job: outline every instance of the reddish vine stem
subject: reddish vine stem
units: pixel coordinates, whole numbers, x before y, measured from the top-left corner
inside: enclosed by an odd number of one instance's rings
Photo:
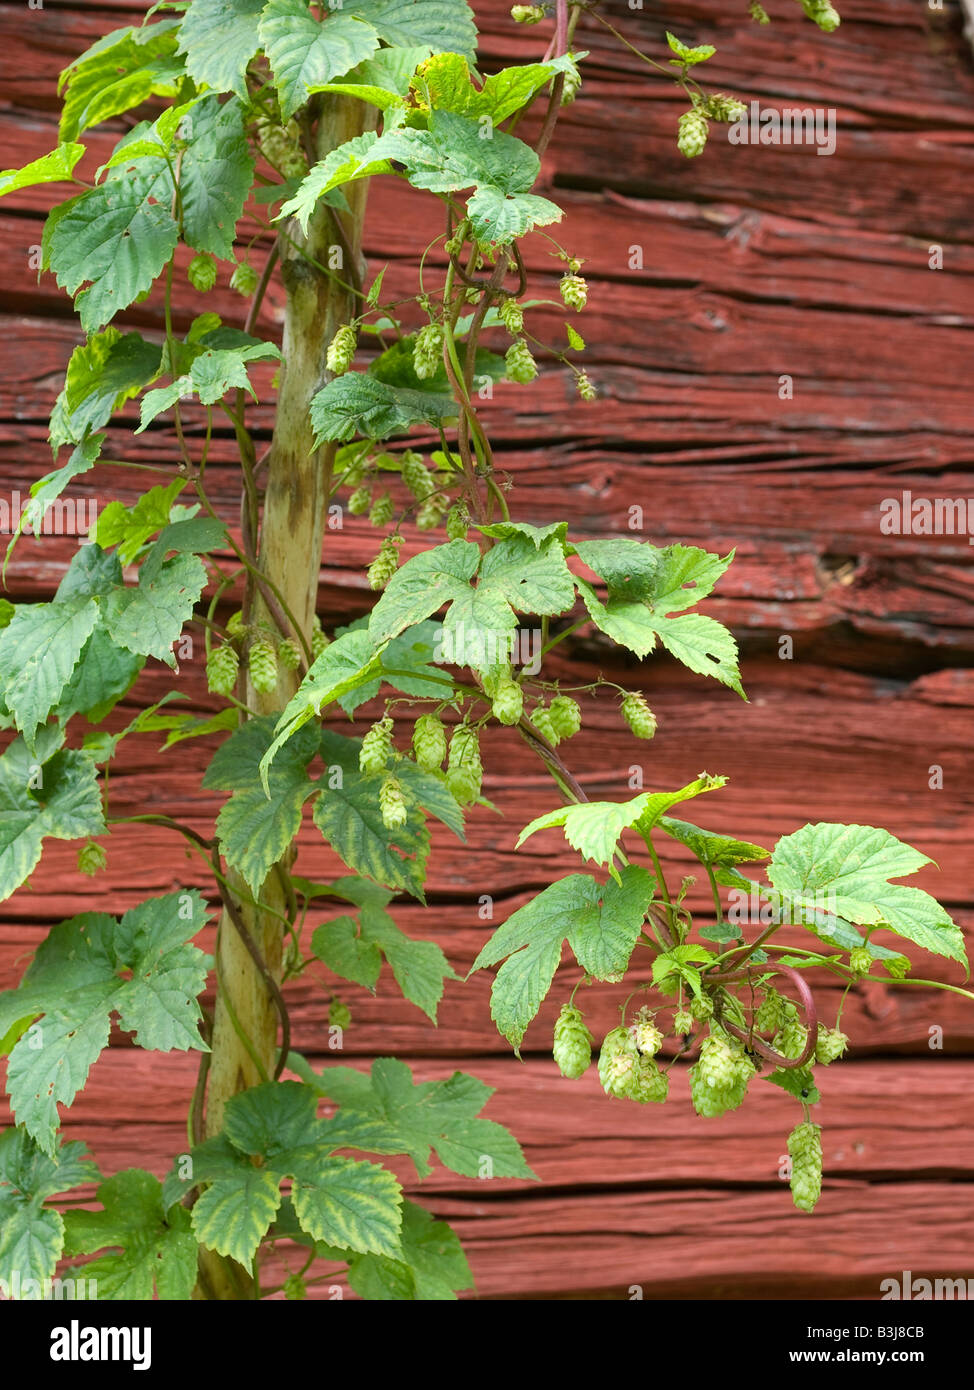
[[[755,1051],[780,1068],[797,1070],[805,1066],[814,1053],[818,1036],[817,1010],[813,994],[807,982],[798,971],[787,965],[769,963],[767,969],[786,975],[795,986],[800,996],[805,1015],[806,1037],[805,1045],[797,1058],[787,1058],[763,1040],[745,1032],[726,1020],[722,1020],[722,1026],[746,1045],[750,1050]],[[765,970],[764,966],[750,968]]]

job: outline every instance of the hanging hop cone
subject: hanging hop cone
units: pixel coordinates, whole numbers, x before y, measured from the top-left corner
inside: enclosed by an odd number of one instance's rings
[[[351,1022],[351,1012],[347,1005],[337,997],[333,997],[330,1003],[328,1017],[329,1025],[347,1029]]]
[[[524,339],[517,339],[507,350],[505,357],[505,368],[507,377],[512,381],[519,384],[528,384],[538,376],[538,367]]]
[[[801,0],[803,10],[806,16],[814,22],[823,32],[830,33],[835,31],[841,23],[840,15],[829,0]]]
[[[586,402],[594,401],[597,397],[597,390],[586,373],[581,372],[576,379],[576,385],[579,396]]]
[[[549,710],[540,704],[529,716],[531,723],[540,734],[553,746],[557,746],[560,740]]]
[[[397,538],[390,536],[384,539],[378,553],[367,570],[367,578],[370,588],[374,590],[383,590],[398,568],[398,543]]]
[[[872,963],[872,956],[867,947],[861,946],[851,949],[849,957],[849,967],[859,979],[868,974]]]
[[[520,303],[514,298],[505,298],[499,306],[497,311],[503,325],[512,337],[516,337],[522,332],[524,319],[523,309]]]
[[[236,682],[239,662],[235,649],[228,644],[222,644],[211,649],[206,666],[207,687],[210,692],[222,696],[228,696],[233,693]]]
[[[241,611],[237,611],[231,615],[226,624],[226,631],[228,635],[233,638],[241,638],[244,634],[246,629]]]
[[[436,715],[427,714],[419,717],[414,725],[412,744],[417,765],[426,772],[435,772],[441,768],[447,753],[447,740],[445,726]]]
[[[335,334],[328,347],[326,355],[326,368],[336,376],[340,376],[347,372],[353,361],[356,349],[356,332],[350,325],[343,325]]]
[[[569,738],[578,733],[581,727],[581,711],[577,702],[569,696],[559,695],[552,699],[549,709],[549,715],[552,726],[559,740]]]
[[[330,644],[330,640],[327,635],[323,632],[320,620],[315,613],[313,620],[311,640],[312,657],[315,661]]]
[[[80,872],[88,876],[93,877],[107,866],[107,853],[101,845],[89,840],[78,849],[77,856],[77,867]]]
[[[849,1040],[847,1035],[837,1029],[832,1029],[819,1023],[815,1051],[815,1061],[822,1065],[827,1065],[841,1057],[847,1049]]]
[[[687,159],[699,156],[703,151],[707,142],[709,131],[707,120],[701,112],[693,108],[680,116],[678,126],[677,148]]]
[[[598,1067],[600,1081],[606,1093],[617,1098],[625,1098],[629,1096],[635,1082],[640,1058],[629,1028],[620,1026],[607,1034],[601,1046]]]
[[[517,23],[532,25],[544,20],[546,14],[545,5],[519,5],[512,6],[510,13],[513,20]]]
[[[370,509],[372,501],[371,488],[363,484],[354,490],[350,496],[347,504],[349,512],[353,515],[363,515]]]
[[[482,767],[477,729],[470,725],[461,724],[454,727],[449,746],[449,755],[446,779],[449,790],[461,805],[475,802],[480,794],[482,779]]]
[[[307,1296],[307,1290],[305,1282],[301,1275],[296,1273],[288,1276],[284,1282],[283,1290],[286,1301],[298,1301],[305,1300]]]
[[[434,484],[421,455],[413,450],[407,450],[401,457],[401,475],[404,482],[409,491],[418,501],[422,502],[434,492]]]
[[[470,523],[470,518],[466,508],[463,504],[455,504],[450,510],[446,519],[446,533],[449,541],[466,539]]]
[[[383,778],[379,793],[379,802],[383,823],[387,829],[394,829],[403,825],[407,819],[407,809],[401,785],[397,777],[390,773]]]
[[[663,1103],[667,1099],[669,1087],[669,1078],[649,1056],[641,1056],[636,1071],[634,1082],[629,1093],[629,1098],[640,1103]]]
[[[376,773],[383,772],[392,750],[393,719],[387,715],[372,725],[363,738],[359,756],[359,768],[364,773]]]
[[[704,994],[701,998],[694,996],[690,999],[689,1010],[693,1019],[699,1021],[705,1021],[711,1017],[713,1013],[713,1005],[712,1001],[708,995]]]
[[[770,18],[763,6],[758,0],[750,0],[748,11],[753,21],[760,25],[766,25],[770,23]]]
[[[213,289],[217,280],[217,264],[215,258],[207,252],[198,252],[191,260],[187,268],[187,277],[192,287],[199,292],[206,293]]]
[[[744,1098],[748,1083],[756,1069],[737,1041],[718,1030],[712,1030],[702,1045],[699,1059],[689,1070],[692,1102],[697,1113],[705,1117],[715,1117],[738,1107]]]
[[[730,123],[738,120],[747,113],[747,107],[739,100],[721,93],[711,95],[706,99],[705,110],[708,118],[721,122]]]
[[[782,997],[772,988],[766,987],[764,996],[754,1015],[754,1025],[759,1031],[774,1034],[779,1030],[784,1018]]]
[[[520,685],[509,676],[504,676],[498,682],[493,695],[492,704],[492,712],[499,722],[505,725],[515,725],[521,720],[523,709],[523,693]]]
[[[236,266],[230,281],[230,287],[244,297],[251,297],[257,289],[258,277],[257,273],[248,261],[243,261]]]
[[[640,1054],[651,1057],[656,1055],[662,1046],[663,1040],[663,1034],[656,1024],[650,1010],[645,1007],[640,1010],[632,1029],[633,1039]]]
[[[282,640],[278,648],[278,658],[282,667],[287,670],[296,670],[300,666],[302,658],[302,652],[299,644],[293,637]]]
[[[248,652],[248,661],[251,683],[255,691],[262,694],[270,693],[275,689],[278,677],[277,660],[274,645],[266,636],[258,635],[251,642]]]
[[[442,327],[437,323],[430,323],[419,330],[414,340],[413,349],[413,365],[416,375],[421,379],[427,379],[436,375],[442,364],[442,358],[444,335]]]
[[[808,1212],[813,1212],[821,1194],[823,1162],[821,1140],[821,1126],[805,1121],[796,1126],[789,1136],[787,1146],[792,1162],[790,1183],[794,1204],[798,1209]]]
[[[373,502],[369,518],[371,526],[380,527],[387,525],[393,516],[393,502],[390,494],[386,492]]]
[[[449,499],[444,493],[434,492],[422,502],[416,513],[416,520],[417,528],[424,531],[435,529],[441,522],[449,506]]]
[[[622,700],[621,711],[624,718],[635,737],[647,740],[654,737],[657,727],[656,717],[641,694],[629,691]]]
[[[680,1036],[685,1036],[692,1032],[694,1019],[692,1013],[687,1009],[680,1008],[674,1015],[673,1024],[675,1033]]]
[[[792,1001],[783,999],[781,1004],[783,1020],[772,1043],[782,1055],[790,1059],[797,1059],[805,1048],[807,1037],[807,1030],[801,1022],[797,1007]]]
[[[579,312],[586,307],[588,288],[584,278],[576,274],[566,274],[560,280],[560,293],[566,306]]]
[[[593,1038],[583,1019],[581,1012],[570,1003],[565,1003],[554,1026],[553,1047],[554,1060],[561,1074],[568,1079],[579,1079],[591,1063]]]

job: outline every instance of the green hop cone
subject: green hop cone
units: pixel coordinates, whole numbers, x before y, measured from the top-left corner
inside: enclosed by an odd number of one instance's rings
[[[707,117],[714,120],[727,123],[737,121],[747,113],[747,107],[737,99],[722,93],[710,95],[706,100],[705,109]]]
[[[690,1001],[689,1009],[693,1019],[699,1021],[705,1021],[711,1017],[713,1013],[713,1004],[711,998],[705,994],[700,997],[693,996]]]
[[[469,513],[463,504],[455,504],[450,510],[446,519],[446,533],[449,541],[466,539],[470,523]]]
[[[830,33],[835,31],[841,23],[840,15],[829,0],[801,0],[802,8],[806,16],[814,22],[823,32]]]
[[[276,687],[278,676],[277,659],[273,643],[266,636],[258,635],[250,644],[248,652],[248,663],[251,683],[255,691],[262,694],[271,693]]]
[[[316,613],[313,617],[311,640],[312,657],[315,661],[330,644],[330,638],[323,632],[320,620]]]
[[[211,649],[206,665],[207,688],[210,692],[222,696],[228,696],[233,693],[236,683],[239,661],[235,649],[228,644],[222,644]]]
[[[576,379],[576,388],[581,399],[587,402],[594,401],[597,397],[597,390],[585,372],[580,372]]]
[[[278,648],[278,658],[282,667],[287,670],[296,670],[300,666],[302,658],[302,651],[298,642],[293,637],[282,640]]]
[[[387,829],[395,829],[405,824],[407,819],[407,809],[401,784],[396,776],[390,773],[383,778],[379,793],[379,802],[383,823]]]
[[[505,357],[506,376],[512,381],[519,384],[528,384],[538,376],[538,367],[524,339],[517,339],[507,350]]]
[[[640,1058],[629,1028],[620,1026],[607,1034],[601,1046],[598,1067],[600,1081],[606,1093],[617,1098],[625,1098],[629,1096],[635,1082]]]
[[[680,1008],[674,1015],[673,1022],[674,1032],[680,1036],[686,1036],[692,1032],[694,1020],[692,1013],[687,1009]]]
[[[367,577],[370,588],[374,590],[383,590],[398,569],[398,543],[397,538],[390,536],[384,539],[378,553],[368,568]]]
[[[764,996],[754,1015],[754,1025],[759,1031],[773,1034],[777,1032],[781,1026],[784,1019],[783,1004],[781,996],[772,988],[766,987]]]
[[[542,705],[534,709],[529,717],[532,725],[552,746],[557,746],[560,740],[549,710]]]
[[[715,1117],[738,1107],[743,1100],[750,1078],[757,1070],[738,1042],[720,1031],[712,1030],[702,1045],[699,1058],[689,1070],[692,1102],[697,1113],[705,1117]]]
[[[370,487],[363,484],[354,490],[350,496],[347,504],[349,512],[353,515],[362,515],[370,510],[372,503],[372,496]]]
[[[90,840],[79,847],[77,854],[77,867],[79,871],[87,876],[93,877],[107,866],[107,854],[104,847]]]
[[[656,1025],[651,1012],[644,1007],[639,1013],[632,1029],[633,1038],[640,1054],[651,1057],[658,1053],[663,1043],[663,1033]]]
[[[498,307],[498,315],[503,325],[512,337],[517,337],[523,330],[524,315],[522,306],[515,298],[507,297]]]
[[[768,25],[770,22],[770,18],[763,6],[758,0],[750,0],[748,11],[750,16],[754,22],[760,25]]]
[[[827,1065],[841,1057],[847,1049],[849,1040],[847,1035],[837,1029],[832,1029],[819,1023],[814,1056],[816,1062],[822,1065]]]
[[[820,1197],[822,1182],[822,1166],[821,1126],[807,1121],[797,1125],[790,1134],[787,1143],[788,1151],[792,1161],[790,1183],[794,1204],[798,1209],[808,1212],[813,1211]]]
[[[256,290],[258,282],[258,274],[246,259],[237,265],[230,280],[230,287],[243,297],[251,297]]]
[[[326,368],[336,376],[343,375],[350,367],[353,361],[356,349],[356,332],[350,325],[343,325],[335,334],[328,347],[326,357]]]
[[[391,717],[386,716],[371,726],[364,736],[360,750],[359,759],[360,770],[365,773],[378,773],[384,771],[392,749],[392,737],[394,725]]]
[[[632,733],[638,738],[648,740],[654,737],[657,727],[657,721],[655,716],[642,695],[635,692],[628,692],[622,701],[621,712]]]
[[[333,997],[330,1003],[328,1017],[329,1025],[347,1029],[351,1022],[351,1013],[347,1005],[337,997]]]
[[[566,306],[579,312],[586,307],[588,289],[587,284],[583,277],[569,273],[562,277],[560,283],[560,293]]]
[[[442,722],[436,715],[428,714],[419,717],[414,725],[412,744],[417,765],[426,772],[435,772],[441,768],[447,753],[447,744],[446,729]]]
[[[629,1098],[640,1103],[664,1103],[668,1096],[669,1078],[650,1057],[644,1055],[640,1057],[632,1087],[629,1093]]]
[[[512,6],[510,13],[514,22],[531,25],[536,24],[544,20],[546,11],[543,5],[519,5]]]
[[[446,779],[449,790],[461,805],[475,802],[480,794],[482,779],[482,767],[477,729],[470,725],[460,724],[454,728],[450,741]]]
[[[680,116],[678,126],[677,148],[687,159],[699,156],[703,151],[707,142],[709,131],[707,120],[699,110],[691,109]]]
[[[424,501],[435,490],[433,481],[420,454],[412,450],[406,450],[401,457],[401,474],[403,481],[411,494],[420,502]]]
[[[798,1008],[792,1001],[783,999],[781,1004],[782,1020],[778,1031],[772,1043],[782,1055],[790,1059],[797,1059],[805,1049],[807,1038],[807,1030],[800,1020]]]
[[[283,1287],[284,1296],[287,1301],[300,1301],[307,1298],[307,1289],[304,1279],[298,1274],[291,1274],[285,1279]]]
[[[510,677],[504,676],[498,683],[492,698],[492,711],[496,719],[504,725],[515,725],[521,720],[523,709],[523,693],[519,684]]]
[[[449,499],[444,493],[434,492],[422,502],[417,511],[416,516],[417,528],[421,530],[433,530],[441,523],[449,505]]]
[[[226,624],[226,633],[233,638],[239,638],[243,636],[246,629],[242,612],[238,611],[231,615]]]
[[[868,974],[872,964],[872,955],[864,945],[851,949],[849,957],[849,966],[858,979]]]
[[[561,103],[562,106],[570,105],[576,98],[582,84],[582,76],[572,54],[573,60],[572,65],[565,70],[564,74]]]
[[[553,1047],[554,1060],[561,1074],[568,1079],[579,1079],[591,1063],[593,1038],[583,1019],[581,1012],[570,1003],[565,1003],[554,1026]]]
[[[569,738],[578,733],[581,727],[581,711],[577,702],[569,696],[559,695],[552,699],[548,712],[552,726],[559,740]]]
[[[217,280],[217,264],[215,259],[210,253],[203,251],[193,256],[187,268],[187,277],[192,287],[198,292],[205,293],[213,289]]]
[[[390,493],[385,491],[372,505],[369,517],[370,524],[375,527],[381,527],[387,525],[392,518],[394,509]]]
[[[437,323],[430,323],[421,328],[414,339],[413,350],[413,367],[416,374],[420,379],[427,379],[435,376],[441,367],[444,338],[443,327]]]

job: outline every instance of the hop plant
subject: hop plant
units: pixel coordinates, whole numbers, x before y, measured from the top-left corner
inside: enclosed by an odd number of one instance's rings
[[[637,1048],[640,1054],[651,1057],[656,1055],[662,1046],[663,1040],[663,1034],[656,1024],[650,1011],[644,1007],[640,1012],[632,1028],[633,1037]]]
[[[313,618],[311,641],[311,647],[313,660],[316,660],[330,644],[330,640],[323,631],[320,620],[316,613]]]
[[[557,746],[560,740],[549,710],[544,705],[540,705],[531,712],[530,722],[539,733],[553,746]]]
[[[449,499],[444,493],[434,492],[422,502],[416,513],[416,523],[419,530],[434,530],[440,523],[449,506]]]
[[[283,127],[267,119],[260,119],[257,124],[257,132],[261,149],[271,164],[275,168],[287,178],[301,177],[307,173],[307,163],[301,151],[299,128],[296,121],[292,119]]]
[[[371,726],[364,736],[359,755],[359,768],[364,773],[376,773],[383,772],[392,750],[393,719],[386,715]]]
[[[745,104],[734,98],[721,93],[710,95],[707,99],[705,107],[707,117],[720,122],[733,122],[738,120],[748,112]]]
[[[276,687],[278,676],[277,659],[273,643],[266,636],[258,635],[251,642],[248,652],[248,663],[251,683],[255,691],[262,694],[271,693]]]
[[[90,840],[79,847],[77,854],[77,867],[80,872],[92,878],[107,866],[107,853],[104,847]]]
[[[673,1021],[674,1031],[677,1035],[684,1036],[692,1032],[694,1019],[692,1014],[688,1009],[680,1008],[674,1015]]]
[[[711,1017],[713,1013],[713,1003],[709,995],[704,994],[701,997],[693,996],[690,1002],[689,1009],[693,1019],[699,1021],[705,1021]]]
[[[582,85],[582,77],[577,65],[573,60],[571,66],[566,69],[564,73],[561,102],[563,106],[573,103]]]
[[[361,515],[366,513],[372,505],[372,498],[370,486],[363,484],[355,489],[350,496],[347,504],[349,512],[353,515]]]
[[[635,1082],[640,1058],[629,1028],[621,1026],[609,1031],[601,1045],[598,1067],[600,1081],[606,1093],[617,1098],[625,1098],[629,1096]]]
[[[579,1079],[591,1063],[593,1038],[583,1019],[581,1012],[570,1003],[565,1003],[554,1026],[553,1045],[553,1059],[562,1075],[569,1079]]]
[[[482,765],[479,746],[479,737],[475,727],[467,724],[460,724],[454,728],[450,741],[446,779],[449,790],[461,805],[475,802],[480,794],[482,779]]]
[[[515,725],[521,720],[523,709],[523,693],[519,684],[511,678],[505,676],[498,683],[492,698],[492,712],[499,722],[505,725]]]
[[[807,1121],[797,1125],[789,1136],[787,1143],[788,1151],[792,1161],[790,1183],[794,1204],[798,1209],[808,1212],[813,1211],[820,1197],[822,1181],[822,1166],[821,1126]]]
[[[242,638],[246,629],[242,612],[238,610],[230,616],[227,622],[226,627],[227,634],[233,638]]]
[[[383,590],[398,569],[398,538],[390,536],[384,539],[376,556],[368,568],[367,577],[370,588],[374,590]]]
[[[580,372],[576,379],[576,385],[578,393],[581,399],[587,402],[594,401],[597,397],[597,392],[595,387],[585,372]]]
[[[506,376],[512,381],[519,384],[528,384],[538,376],[538,367],[524,339],[517,339],[507,350],[505,357]]]
[[[570,738],[579,732],[581,725],[581,711],[577,701],[568,696],[558,695],[553,698],[548,711],[551,725],[556,735],[559,740]]]
[[[807,1030],[800,1020],[797,1006],[791,1000],[782,1000],[782,1021],[774,1040],[774,1045],[781,1054],[790,1059],[797,1059],[804,1050],[807,1039]]]
[[[770,23],[770,18],[763,6],[759,2],[759,0],[751,0],[748,9],[750,16],[754,22],[760,25],[766,25]]]
[[[236,683],[239,662],[236,650],[228,644],[221,644],[211,649],[206,665],[207,688],[210,692],[222,696],[228,696],[233,693]]]
[[[436,715],[427,714],[419,717],[414,726],[412,743],[417,765],[425,771],[434,772],[440,770],[447,753],[447,739],[445,726]]]
[[[647,740],[653,738],[657,728],[657,721],[655,716],[642,695],[635,692],[629,692],[624,697],[621,707],[622,715],[635,737]]]
[[[389,773],[383,778],[379,793],[379,804],[383,823],[387,829],[394,829],[403,825],[407,819],[407,808],[400,781],[394,774]]]
[[[645,1055],[640,1057],[631,1089],[628,1098],[641,1103],[663,1103],[667,1099],[669,1087],[669,1078],[650,1057]]]
[[[512,337],[517,337],[523,330],[524,315],[522,306],[516,299],[509,297],[504,299],[498,308],[498,314],[504,326]]]
[[[301,663],[302,652],[298,643],[293,637],[282,640],[278,648],[278,658],[281,665],[287,670],[297,670]]]
[[[713,1029],[702,1044],[699,1058],[689,1071],[692,1102],[697,1113],[705,1117],[715,1117],[738,1107],[744,1098],[748,1083],[756,1069],[738,1042],[719,1030]]]
[[[230,287],[244,297],[249,297],[253,295],[257,287],[258,281],[258,275],[254,268],[246,260],[237,264],[230,281]]]
[[[443,327],[437,323],[430,323],[419,330],[413,343],[413,367],[416,374],[421,380],[435,376],[441,365],[444,338]]]
[[[754,1015],[754,1025],[759,1031],[773,1034],[777,1032],[781,1026],[784,1016],[782,1006],[783,1002],[781,996],[771,987],[765,989],[764,996]]]
[[[344,325],[337,330],[328,347],[326,355],[326,367],[335,376],[343,375],[350,367],[353,361],[356,349],[356,332],[350,325]]]
[[[844,1033],[837,1029],[832,1029],[819,1023],[814,1056],[816,1062],[822,1065],[827,1065],[841,1057],[845,1052],[848,1046],[849,1039]]]
[[[823,32],[830,33],[835,31],[841,23],[840,15],[829,0],[801,0],[802,7],[805,15],[815,23]]]
[[[329,1005],[328,1021],[330,1026],[336,1026],[346,1030],[351,1022],[351,1012],[347,1005],[337,997],[333,997]]]
[[[412,450],[406,450],[401,457],[401,475],[406,486],[411,494],[420,502],[426,499],[434,490],[434,485],[421,455]]]
[[[560,293],[566,306],[579,312],[585,308],[588,290],[587,283],[580,275],[570,273],[563,276],[560,282]]]
[[[850,968],[859,979],[868,974],[872,963],[872,955],[865,946],[854,947],[850,952],[849,959]]]
[[[512,19],[517,23],[531,25],[536,24],[544,20],[546,11],[544,5],[514,5],[510,11]]]
[[[393,502],[388,490],[373,502],[369,517],[370,524],[375,527],[380,527],[388,524],[393,515]]]
[[[305,1300],[307,1296],[307,1286],[301,1275],[295,1273],[288,1276],[284,1281],[283,1290],[286,1301],[298,1301]]]
[[[708,122],[702,112],[694,108],[682,114],[679,119],[677,145],[679,151],[687,158],[693,158],[698,156],[704,151],[709,132]]]
[[[466,539],[470,523],[469,513],[464,505],[459,503],[452,506],[446,517],[446,532],[448,540]]]
[[[199,292],[206,293],[213,289],[217,280],[217,264],[215,259],[210,253],[203,251],[193,256],[187,268],[187,277],[192,287]]]

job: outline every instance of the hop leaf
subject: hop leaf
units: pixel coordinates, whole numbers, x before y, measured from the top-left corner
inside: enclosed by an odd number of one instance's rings
[[[808,1212],[813,1211],[820,1197],[822,1181],[822,1164],[821,1126],[807,1121],[796,1126],[789,1136],[787,1146],[792,1162],[790,1183],[794,1204],[798,1209]]]
[[[470,517],[463,503],[452,506],[446,518],[446,532],[448,540],[466,540],[470,522]]]
[[[282,666],[288,670],[297,670],[301,663],[302,655],[300,646],[294,638],[286,638],[280,644],[278,650],[278,658]]]
[[[444,337],[442,326],[437,323],[431,323],[422,327],[415,337],[413,348],[413,367],[416,374],[420,379],[427,379],[436,375],[442,364],[442,357]]]
[[[630,1028],[620,1026],[607,1034],[602,1044],[598,1066],[600,1081],[606,1093],[617,1098],[628,1098],[636,1081],[640,1058]]]
[[[424,501],[434,490],[434,484],[420,454],[412,450],[406,450],[401,457],[401,475],[406,486],[411,494],[420,502]]]
[[[822,1065],[827,1065],[841,1057],[847,1049],[849,1040],[843,1032],[820,1024],[818,1028],[815,1051],[815,1061]]]
[[[230,287],[244,297],[251,297],[256,290],[258,282],[258,274],[248,261],[242,261],[236,266],[230,281]]]
[[[709,131],[707,120],[701,112],[696,109],[692,109],[680,115],[677,144],[679,150],[687,159],[699,156],[703,151],[707,142]]]
[[[359,767],[363,773],[378,773],[384,771],[392,750],[393,719],[386,715],[370,727],[363,739],[359,755]]]
[[[521,720],[523,709],[523,693],[520,685],[510,677],[505,676],[500,679],[493,694],[492,711],[500,723],[507,725],[515,725]]]
[[[516,299],[509,297],[504,299],[498,308],[498,314],[504,326],[512,337],[517,337],[523,330],[524,315],[522,306]]]
[[[407,819],[407,809],[401,784],[396,776],[390,773],[383,778],[379,793],[379,802],[383,823],[389,829],[395,829],[405,824]]]
[[[210,692],[222,696],[228,696],[233,693],[236,682],[239,662],[236,650],[230,644],[222,644],[211,649],[206,666],[207,687]]]
[[[367,577],[371,590],[383,590],[398,568],[398,546],[400,538],[391,536],[384,539],[378,553],[367,570]]]
[[[202,293],[212,290],[216,283],[217,277],[217,264],[215,259],[209,252],[199,252],[192,258],[187,269],[187,278],[194,289]]]
[[[427,714],[419,717],[414,726],[412,742],[417,765],[425,771],[434,772],[441,768],[447,753],[447,739],[445,726],[436,715]]]
[[[372,504],[371,488],[367,485],[361,485],[353,491],[348,501],[348,510],[353,515],[362,515],[369,511]]]
[[[517,339],[508,349],[505,356],[506,375],[511,381],[521,384],[528,384],[538,376],[538,367],[524,339]]]
[[[657,729],[657,721],[655,716],[642,695],[635,692],[628,692],[622,701],[621,710],[622,714],[634,736],[641,739],[652,739]]]
[[[448,788],[460,805],[473,803],[479,797],[482,783],[482,766],[480,754],[478,733],[475,727],[464,723],[455,727],[450,740],[448,764],[446,778]]]
[[[663,1103],[667,1099],[669,1087],[669,1078],[649,1056],[641,1056],[636,1071],[634,1082],[628,1097],[640,1103]]]
[[[579,1079],[591,1063],[593,1038],[583,1019],[581,1012],[569,1003],[565,1003],[554,1026],[553,1047],[553,1058],[562,1075],[569,1079]]]
[[[579,312],[586,307],[588,289],[586,281],[579,275],[570,273],[563,276],[560,282],[560,292],[563,300],[567,307],[572,308]]]
[[[548,712],[550,721],[558,740],[567,739],[578,733],[581,727],[581,711],[577,702],[569,696],[559,695],[552,699]]]
[[[77,859],[77,867],[80,872],[88,876],[93,877],[107,866],[107,853],[103,847],[95,842],[90,840],[78,848]]]
[[[390,493],[385,491],[372,505],[369,518],[371,526],[378,527],[386,525],[393,517],[393,502]]]
[[[251,642],[248,653],[248,662],[251,682],[255,691],[264,694],[271,693],[276,687],[278,675],[277,660],[274,645],[266,636],[258,635]]]
[[[326,367],[335,376],[340,376],[347,372],[353,361],[356,349],[356,337],[355,330],[349,325],[344,325],[337,331],[328,347],[326,355]]]

